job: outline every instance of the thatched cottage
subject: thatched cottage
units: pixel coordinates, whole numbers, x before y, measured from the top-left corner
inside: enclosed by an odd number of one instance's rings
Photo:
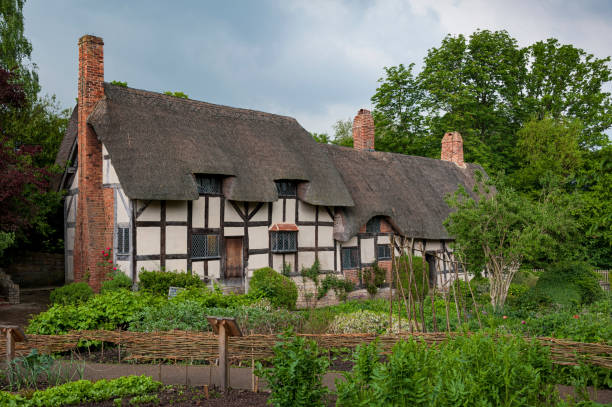
[[[74,110],[56,161],[66,168],[57,189],[65,189],[65,236],[66,280],[81,280],[87,274],[93,287],[98,288],[107,269],[100,266],[102,249],[113,247],[113,263],[134,280],[140,269],[190,270],[201,277],[243,287],[254,269],[269,266],[280,272],[285,264],[295,274],[318,259],[324,271],[337,273],[358,282],[358,270],[377,262],[387,268],[391,259],[390,235],[395,234],[415,238],[427,253],[448,253],[447,242],[451,239],[442,224],[450,211],[443,198],[461,185],[471,190],[477,165],[463,163],[462,141],[458,132],[444,135],[441,160],[374,151],[374,124],[369,111],[361,109],[353,124],[354,149],[320,144],[293,118],[249,110],[222,106],[104,83],[103,39],[87,35],[79,40],[78,106]]]

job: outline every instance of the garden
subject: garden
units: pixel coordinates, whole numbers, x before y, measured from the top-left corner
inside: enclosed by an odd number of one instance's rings
[[[206,315],[233,317],[246,337],[273,338],[259,358],[256,352],[234,360],[266,382],[270,393],[234,390],[227,394],[199,387],[164,386],[150,377],[132,377],[94,382],[82,380],[76,368],[69,375],[56,371],[57,361],[77,366],[80,360],[129,364],[143,363],[207,365],[216,362],[210,357],[177,359],[156,351],[154,359],[133,357],[129,346],[118,347],[111,340],[80,339],[67,350],[52,352],[23,351],[0,378],[3,389],[0,400],[7,405],[177,405],[193,403],[239,403],[284,405],[478,405],[596,405],[588,388],[606,392],[612,385],[609,354],[573,355],[561,360],[553,347],[546,346],[540,338],[550,337],[596,346],[612,346],[612,303],[609,293],[602,291],[591,268],[580,262],[536,272],[526,270],[515,273],[504,307],[491,305],[489,279],[477,276],[468,283],[456,279],[446,292],[429,289],[427,285],[412,285],[410,308],[395,289],[393,301],[383,298],[343,301],[334,306],[295,310],[298,290],[293,280],[268,268],[255,271],[248,294],[224,294],[219,286],[206,286],[198,277],[184,272],[140,271],[138,290],[133,292],[131,280],[120,272],[113,272],[96,295],[86,283],[74,283],[52,291],[50,308],[32,318],[25,332],[33,338],[67,338],[75,332],[112,333],[152,338],[164,332],[170,337],[211,332]],[[316,264],[302,272],[304,279],[317,279],[319,289],[325,279]],[[419,256],[411,259],[413,281],[424,276]],[[332,392],[322,384],[322,378],[331,372],[336,383]],[[575,389],[571,397],[559,397],[559,384]],[[169,287],[182,287],[169,299]],[[379,286],[368,289],[374,295]]]

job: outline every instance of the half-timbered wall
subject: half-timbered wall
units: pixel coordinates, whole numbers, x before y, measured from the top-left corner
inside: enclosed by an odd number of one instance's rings
[[[78,168],[77,170],[64,200],[64,234],[65,256],[65,279],[66,283],[74,281],[74,259],[73,255],[74,251],[75,235],[77,215],[78,189]]]

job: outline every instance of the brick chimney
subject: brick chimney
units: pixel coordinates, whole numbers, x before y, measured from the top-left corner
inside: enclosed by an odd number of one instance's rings
[[[357,115],[355,116],[352,127],[353,135],[354,148],[358,150],[374,151],[375,147],[374,140],[374,122],[370,111],[365,109],[360,109]]]
[[[89,275],[89,283],[95,291],[98,291],[105,276],[105,271],[111,268],[98,265],[102,262],[102,250],[112,246],[113,228],[113,214],[114,198],[112,189],[103,189],[103,168],[102,145],[93,130],[86,122],[98,101],[104,97],[103,83],[104,79],[103,42],[101,38],[89,35],[85,35],[79,39],[78,114],[78,132],[77,136],[78,154],[78,200],[74,252],[74,271],[75,281],[83,281]]]
[[[461,136],[459,132],[447,132],[444,136],[442,140],[441,156],[441,160],[453,162],[460,167],[464,168],[465,166],[463,155],[463,141]]]

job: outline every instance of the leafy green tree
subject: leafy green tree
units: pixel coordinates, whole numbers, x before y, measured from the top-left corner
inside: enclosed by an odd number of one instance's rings
[[[385,67],[385,77],[378,80],[380,84],[371,100],[375,106],[373,113],[376,131],[376,149],[382,151],[389,151],[412,155],[416,155],[433,157],[438,154],[440,149],[435,140],[428,136],[425,128],[424,105],[425,93],[419,80],[415,78],[412,72],[415,64],[411,64],[406,68],[402,63],[396,67]]]
[[[314,139],[317,142],[323,144],[330,144],[331,140],[328,134],[326,133],[320,133],[312,132],[311,135]]]
[[[188,95],[180,91],[176,91],[172,92],[173,91],[165,91],[164,94],[170,96],[172,96],[185,99],[189,99]],[[127,84],[126,85],[127,87]]]
[[[339,120],[333,124],[334,135],[331,137],[326,133],[311,133],[312,137],[318,142],[324,144],[331,144],[349,147],[353,147],[352,130],[352,122],[350,118],[346,120]]]
[[[556,196],[552,193],[544,197],[539,201],[532,201],[500,182],[494,187],[491,182],[484,182],[470,195],[462,187],[446,201],[455,211],[451,213],[444,223],[449,233],[455,238],[454,249],[460,258],[467,262],[469,270],[478,274],[484,269],[490,277],[490,293],[492,305],[499,307],[504,305],[512,278],[524,261],[543,261],[561,258],[568,258],[575,254],[573,238],[576,231],[575,224],[565,211],[560,210],[556,202]]]

